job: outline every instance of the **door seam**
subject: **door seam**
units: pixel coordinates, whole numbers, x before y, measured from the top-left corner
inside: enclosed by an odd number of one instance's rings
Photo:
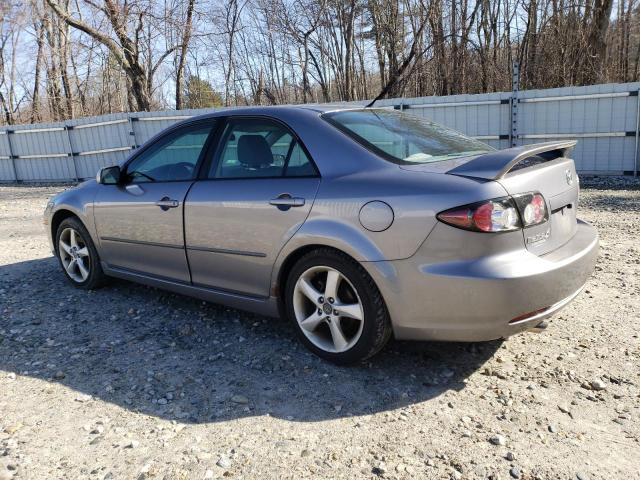
[[[315,193],[307,214],[296,230],[290,237],[282,246],[278,251],[274,258],[272,265],[271,270],[270,280],[268,290],[268,295],[271,296],[272,290],[272,286],[274,282],[274,278],[275,268],[279,258],[282,252],[285,248],[287,244],[291,241],[306,222],[310,215],[312,211],[320,189],[322,181],[322,177],[318,177],[318,181]]]
[[[187,190],[183,199],[182,206],[182,219],[183,245],[182,245],[188,270],[189,276],[189,284],[194,286],[193,279],[189,259],[186,243],[186,205],[188,196],[191,190],[198,180],[196,178],[191,184]]]

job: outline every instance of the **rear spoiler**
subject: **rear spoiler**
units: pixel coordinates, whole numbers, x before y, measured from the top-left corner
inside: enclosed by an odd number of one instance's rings
[[[446,172],[448,174],[493,180],[499,179],[503,177],[512,169],[525,159],[530,159],[537,156],[539,160],[546,161],[557,158],[566,157],[578,141],[573,140],[568,141],[550,142],[521,146],[502,150],[481,155],[474,158],[468,162],[458,166]]]

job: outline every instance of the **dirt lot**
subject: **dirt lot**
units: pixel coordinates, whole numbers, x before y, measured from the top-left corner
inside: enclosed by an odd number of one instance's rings
[[[0,186],[0,479],[202,479],[223,477],[246,478],[445,478],[640,479],[640,184],[632,179],[591,180],[581,196],[580,216],[596,225],[601,233],[601,255],[595,274],[576,301],[554,318],[546,332],[521,334],[503,342],[476,344],[393,343],[366,365],[340,369],[316,358],[299,345],[289,324],[119,281],[93,293],[76,290],[66,282],[48,248],[40,217],[47,198],[63,187]]]

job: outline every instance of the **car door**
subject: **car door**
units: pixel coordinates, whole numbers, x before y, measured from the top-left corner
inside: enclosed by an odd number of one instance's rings
[[[94,217],[101,248],[101,258],[110,266],[184,282],[191,282],[184,244],[183,217],[184,199],[195,178],[213,127],[213,120],[181,127],[156,141],[125,165],[120,185],[99,185],[95,202]]]
[[[317,170],[302,144],[286,126],[272,119],[261,117],[257,118],[231,118],[224,129],[215,158],[203,179],[196,182],[187,197],[185,204],[185,240],[193,284],[261,297],[268,296],[272,267],[280,250],[307,218],[316,194],[320,180]]]

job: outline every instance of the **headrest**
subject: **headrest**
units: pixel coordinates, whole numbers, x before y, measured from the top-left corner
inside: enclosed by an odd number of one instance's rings
[[[238,141],[237,153],[239,163],[245,167],[254,168],[260,168],[271,165],[273,162],[273,156],[267,142],[263,136],[259,135],[241,135]]]

